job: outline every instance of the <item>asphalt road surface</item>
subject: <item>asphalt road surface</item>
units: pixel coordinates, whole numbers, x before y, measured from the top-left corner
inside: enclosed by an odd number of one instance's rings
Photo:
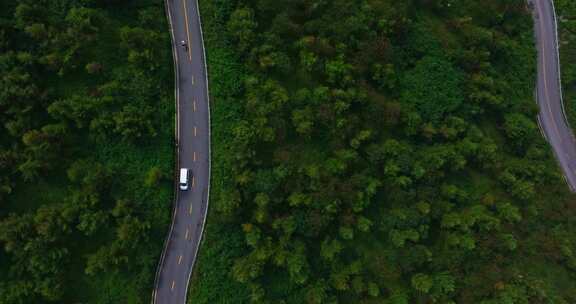
[[[178,163],[180,168],[190,168],[192,171],[189,191],[177,191],[171,227],[157,272],[155,286],[152,303],[163,304],[183,304],[186,300],[188,285],[199,247],[205,219],[208,201],[210,173],[209,157],[210,153],[209,108],[207,82],[200,20],[197,0],[166,0],[168,17],[170,21],[176,77],[177,120]],[[184,40],[185,46],[181,45]]]
[[[576,191],[576,141],[565,117],[562,101],[562,94],[560,84],[560,73],[556,23],[554,9],[552,0],[529,0],[533,8],[533,13],[536,43],[538,51],[537,99],[540,110],[538,118],[541,129],[552,148],[563,172],[571,191]]]

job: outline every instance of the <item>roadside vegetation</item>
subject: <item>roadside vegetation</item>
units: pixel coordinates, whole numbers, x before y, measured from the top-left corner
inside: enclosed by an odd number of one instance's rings
[[[0,303],[149,303],[157,264],[169,224],[172,199],[174,120],[173,75],[169,34],[162,1],[61,0],[0,1]]]
[[[211,109],[211,183],[208,221],[204,233],[200,252],[191,281],[189,303],[247,303],[249,298],[249,291],[243,284],[233,279],[229,274],[234,261],[249,251],[245,247],[244,234],[239,228],[238,223],[229,217],[222,217],[221,209],[227,201],[236,197],[236,190],[233,172],[237,156],[244,152],[239,145],[231,144],[236,142],[233,128],[239,124],[243,116],[242,95],[242,82],[245,77],[245,69],[226,28],[229,14],[234,8],[233,3],[227,0],[199,0],[201,14],[209,78]]]
[[[569,122],[573,129],[576,125],[576,65],[576,2],[568,0],[554,0],[558,22],[561,70],[563,95],[565,108]]]
[[[207,50],[212,103],[213,182],[207,230],[190,292],[189,303],[375,303],[397,304],[418,303],[576,303],[576,206],[536,123],[537,108],[533,97],[536,69],[532,19],[524,1],[494,0],[431,1],[347,0],[319,1],[295,0],[200,0]]]

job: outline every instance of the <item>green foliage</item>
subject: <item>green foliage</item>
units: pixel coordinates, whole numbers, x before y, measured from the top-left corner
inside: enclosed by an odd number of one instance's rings
[[[153,188],[159,186],[160,182],[163,178],[166,178],[166,174],[163,173],[159,167],[152,167],[148,172],[144,181],[144,183],[147,187],[151,187]]]
[[[576,97],[576,69],[573,64],[576,53],[576,5],[573,1],[565,0],[555,0],[556,13],[558,17],[558,23],[559,37],[562,86],[564,96],[564,104],[568,121],[572,127],[576,126],[576,107],[572,106]]]
[[[525,150],[529,143],[533,142],[537,129],[536,124],[525,116],[521,114],[517,113],[513,113],[506,116],[504,126],[506,131],[506,135],[510,138],[511,142],[517,146],[521,150]]]
[[[256,35],[255,31],[257,27],[257,23],[254,19],[254,12],[248,8],[236,9],[233,13],[232,13],[228,22],[228,29],[231,34],[231,36],[235,38],[238,43],[238,47],[240,51],[247,51],[250,46],[255,41]]]
[[[242,195],[233,187],[235,183],[246,183],[253,177],[251,172],[236,170],[234,164],[241,160],[245,153],[241,148],[250,146],[250,142],[236,139],[236,134],[243,135],[246,131],[248,139],[252,136],[249,126],[241,125],[240,109],[236,95],[241,88],[243,74],[239,58],[234,52],[233,38],[224,34],[232,9],[232,3],[227,0],[208,1],[200,0],[200,4],[209,71],[210,83],[211,117],[213,127],[211,131],[212,154],[210,206],[206,230],[190,288],[189,300],[193,303],[249,303],[251,292],[249,287],[235,280],[230,271],[238,266],[233,262],[247,252],[246,238],[239,225],[229,221],[237,212]],[[254,202],[259,208],[256,212],[262,215],[255,215],[255,222],[259,221],[268,207],[270,197],[261,194],[254,197]],[[262,291],[256,288],[252,291]],[[216,294],[213,290],[220,290]]]
[[[441,57],[426,56],[417,62],[413,70],[407,72],[402,80],[403,91],[402,102],[413,105],[422,117],[435,122],[440,120],[457,109],[463,101],[461,90],[462,82],[462,74],[456,70],[449,61]]]
[[[149,301],[155,270],[168,224],[172,190],[171,181],[160,173],[172,171],[173,116],[171,58],[162,3],[151,1],[134,5],[126,2],[61,0],[51,1],[21,1],[0,5],[0,121],[0,273],[0,303],[141,303]],[[140,38],[150,38],[141,50],[121,33],[129,30],[143,34]]]
[[[213,178],[208,228],[189,303],[567,303],[574,302],[574,234],[576,227],[569,205],[575,198],[567,192],[550,152],[536,128],[533,95],[535,57],[531,19],[523,1],[387,1],[218,1],[201,1],[211,83],[213,130]],[[220,298],[210,294],[215,289],[224,291]],[[233,235],[235,241],[219,242]]]
[[[420,273],[415,275],[414,275],[411,280],[412,285],[414,289],[420,292],[424,293],[428,293],[431,289],[433,285],[433,281],[431,277],[425,274]]]

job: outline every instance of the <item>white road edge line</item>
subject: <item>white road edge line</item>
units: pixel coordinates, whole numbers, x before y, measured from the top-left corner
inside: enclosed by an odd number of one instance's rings
[[[556,47],[555,54],[557,61],[557,72],[558,76],[557,78],[559,90],[560,101],[563,117],[565,121],[567,127],[571,132],[572,129],[565,112],[563,97],[562,81],[560,59],[560,51],[558,33],[557,16],[555,7],[554,0],[549,0],[551,5],[553,18],[554,22],[554,38],[556,43]],[[576,192],[574,188],[569,181],[567,175],[563,174],[564,179],[569,188],[572,192]],[[560,158],[558,158],[558,162],[560,163]]]
[[[539,129],[540,132],[544,139],[550,144],[549,140],[545,133],[541,124],[541,121],[540,116],[537,116],[537,122]]]
[[[186,284],[185,297],[185,301],[187,298],[188,290],[191,277],[196,261],[199,249],[200,248],[206,221],[208,211],[210,191],[211,173],[211,135],[210,102],[208,72],[208,66],[206,62],[206,55],[204,43],[202,24],[200,14],[200,8],[197,0],[195,0],[196,4],[197,14],[196,14],[198,21],[199,25],[200,35],[202,50],[201,56],[203,57],[206,91],[206,99],[208,122],[208,157],[207,155],[208,163],[208,178],[207,182],[206,203],[200,236],[198,241],[198,245],[195,251],[192,262],[192,266],[190,270]]]
[[[178,77],[179,73],[177,53],[175,46],[176,41],[175,38],[172,23],[172,19],[170,11],[169,0],[165,0],[165,9],[169,27],[172,43],[172,53],[173,57],[174,71],[175,105],[175,143],[176,149],[175,162],[176,166],[179,166],[179,141],[180,137],[179,116],[179,94]],[[165,237],[164,245],[158,265],[154,282],[154,287],[151,300],[153,304],[156,303],[157,291],[160,276],[160,272],[165,261],[165,256],[173,229],[174,225],[174,220],[177,215],[178,189],[174,183],[174,196],[172,204],[173,206],[173,213],[170,228],[166,238]],[[175,170],[176,173],[179,170]]]
[[[573,137],[571,125],[568,120],[566,115],[565,110],[563,99],[563,94],[561,76],[560,54],[559,53],[560,49],[559,45],[558,30],[556,10],[554,4],[554,0],[542,0],[545,1],[549,1],[551,6],[553,19],[554,23],[554,36],[556,47],[554,54],[557,60],[557,64],[556,68],[557,72],[557,77],[562,114],[566,125]],[[534,19],[534,23],[541,22],[539,16],[539,12],[536,4],[537,0],[527,0],[528,3],[532,5],[533,13],[535,17]],[[541,125],[540,112],[537,118],[538,125],[543,136],[546,141],[551,145],[553,144],[547,137]],[[572,192],[576,192],[576,190],[570,183],[566,174],[562,174],[562,176],[569,188]],[[552,147],[553,152],[556,156],[557,161],[561,170],[564,171],[561,158]],[[536,101],[539,105],[538,101],[538,97],[537,90],[538,85],[536,82],[536,86],[535,93]],[[543,80],[546,82],[546,79]]]

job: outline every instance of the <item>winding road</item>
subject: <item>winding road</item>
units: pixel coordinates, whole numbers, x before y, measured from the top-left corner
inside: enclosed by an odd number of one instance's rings
[[[546,139],[551,146],[563,172],[566,180],[571,190],[576,192],[576,141],[567,121],[563,107],[562,94],[560,82],[560,71],[556,17],[553,0],[527,0],[533,8],[533,14],[536,43],[538,54],[537,99],[540,110],[538,120],[541,129]]]
[[[178,146],[177,163],[180,168],[190,168],[192,172],[189,191],[177,191],[175,197],[172,222],[159,263],[152,298],[153,304],[181,304],[185,303],[190,278],[200,244],[208,206],[210,171],[210,126],[208,88],[201,24],[197,0],[166,0],[165,4],[171,30],[175,71],[176,99],[177,108],[176,123],[176,141]],[[181,45],[184,40],[185,46]]]

